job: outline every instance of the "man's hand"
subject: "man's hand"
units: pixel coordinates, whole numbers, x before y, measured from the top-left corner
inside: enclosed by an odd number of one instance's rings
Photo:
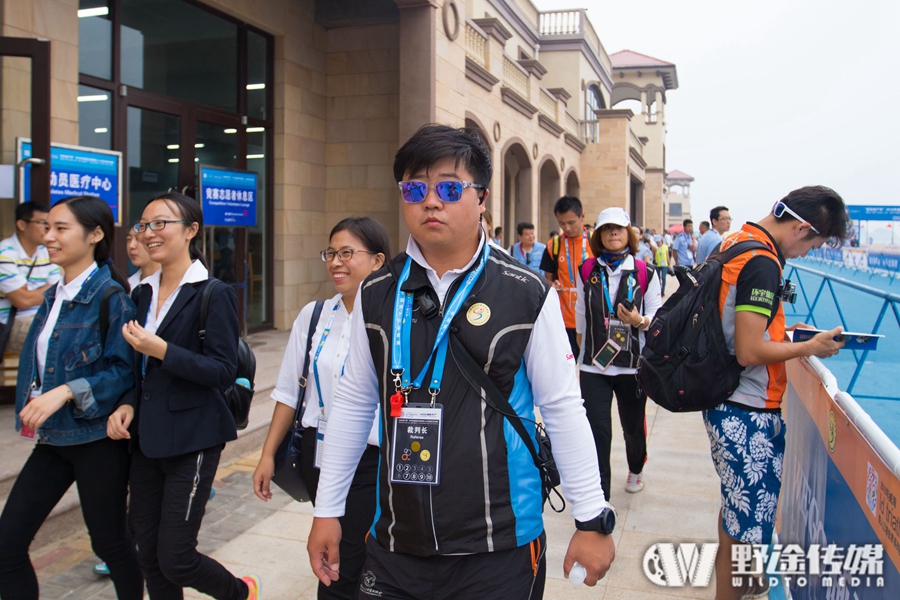
[[[28,402],[19,415],[24,425],[34,430],[38,430],[43,423],[65,405],[73,396],[68,386],[64,384],[49,391]]]
[[[802,343],[808,350],[809,355],[813,355],[819,358],[827,358],[838,354],[840,350],[845,344],[845,339],[839,338],[840,342],[833,339],[839,336],[843,333],[843,327],[839,326],[834,329],[826,332],[819,333],[809,340]]]
[[[570,541],[564,561],[564,575],[568,578],[569,572],[576,561],[585,568],[587,575],[585,582],[587,586],[593,586],[606,575],[615,556],[615,546],[612,536],[590,531],[576,531]]]
[[[130,434],[128,430],[134,416],[134,408],[132,405],[124,404],[118,407],[109,417],[107,423],[107,433],[109,438],[115,440],[130,439]]]
[[[311,567],[314,573],[325,586],[330,586],[331,582],[339,580],[339,545],[342,533],[339,518],[314,518],[313,525],[309,533],[307,547]]]

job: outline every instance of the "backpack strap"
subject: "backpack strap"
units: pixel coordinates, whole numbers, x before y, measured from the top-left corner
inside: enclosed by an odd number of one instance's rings
[[[646,262],[641,259],[635,259],[635,261],[637,272],[637,276],[642,295],[646,295],[648,284],[648,268]]]
[[[763,250],[778,263],[780,268],[780,263],[775,255],[769,247],[760,241],[754,240],[745,240],[732,245],[723,251],[720,244],[717,248],[719,249],[714,253],[719,261],[724,264],[742,253],[752,250]]]
[[[109,298],[120,291],[125,292],[116,285],[111,285],[104,290],[101,297],[100,310],[100,319],[99,323],[100,327],[101,348],[105,348],[105,343],[110,324],[109,320],[110,316],[109,303]]]
[[[213,289],[222,282],[215,278],[209,278],[207,286],[204,289],[201,297],[199,331],[198,333],[201,340],[204,340],[210,300]]]
[[[307,336],[306,351],[304,355],[304,362],[302,374],[299,380],[299,394],[295,418],[295,427],[299,427],[306,404],[305,399],[305,394],[310,363],[309,357],[313,343],[313,337],[324,306],[324,302],[320,300],[315,302],[313,312],[311,317]]]
[[[582,263],[580,269],[580,273],[582,278],[582,282],[588,282],[590,274],[593,270],[598,260],[594,257],[590,257]]]

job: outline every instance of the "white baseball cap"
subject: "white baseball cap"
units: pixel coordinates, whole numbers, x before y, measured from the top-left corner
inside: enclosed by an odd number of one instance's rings
[[[626,227],[631,225],[630,219],[626,211],[620,207],[612,207],[603,210],[599,213],[596,228],[598,229],[607,224],[614,224],[619,226]]]

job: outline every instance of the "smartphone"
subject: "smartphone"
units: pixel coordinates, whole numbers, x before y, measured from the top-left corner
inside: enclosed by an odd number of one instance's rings
[[[601,369],[606,369],[612,362],[621,350],[620,345],[614,341],[610,339],[604,345],[593,357],[593,363]]]

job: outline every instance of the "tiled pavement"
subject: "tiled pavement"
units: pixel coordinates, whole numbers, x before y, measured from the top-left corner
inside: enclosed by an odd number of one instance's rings
[[[718,481],[710,460],[708,442],[699,414],[674,415],[648,404],[649,461],[645,469],[646,489],[638,494],[626,494],[622,488],[626,467],[620,433],[613,442],[613,502],[619,510],[619,525],[616,532],[617,558],[608,576],[593,588],[573,586],[562,577],[562,561],[574,527],[568,511],[560,515],[547,511],[545,515],[548,543],[548,576],[545,599],[643,600],[672,597],[710,599],[714,596],[712,588],[659,588],[650,583],[643,574],[642,557],[651,544],[664,541],[712,542],[716,540],[716,517],[718,509]],[[304,548],[311,521],[311,505],[291,502],[279,492],[268,504],[260,501],[252,494],[250,478],[258,453],[252,453],[217,472],[217,496],[208,504],[200,539],[200,549],[216,558],[237,574],[252,572],[263,576],[264,599],[315,599],[316,580],[311,575]],[[41,598],[115,599],[109,580],[92,575],[91,568],[95,563],[87,536],[83,532],[32,552],[41,583]],[[206,598],[188,589],[187,598]],[[614,422],[614,431],[621,431]]]

